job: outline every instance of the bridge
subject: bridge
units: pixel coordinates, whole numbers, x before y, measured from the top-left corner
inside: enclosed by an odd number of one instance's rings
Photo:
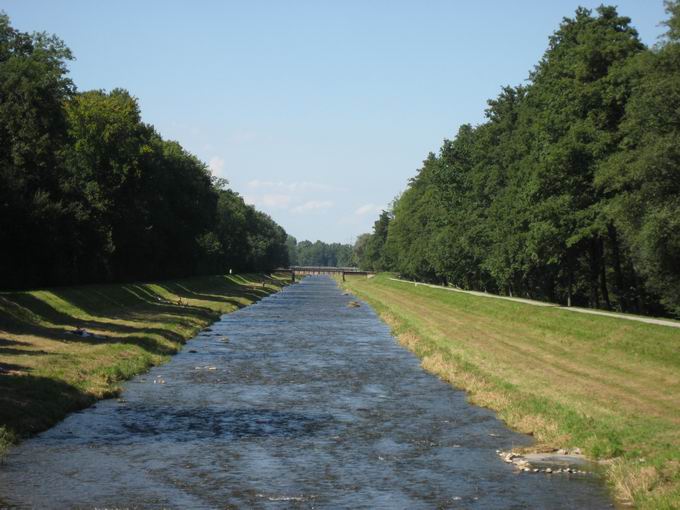
[[[341,275],[344,282],[346,276],[366,276],[368,279],[376,274],[371,271],[363,271],[355,267],[341,267],[319,266],[291,266],[287,268],[279,268],[274,271],[277,272],[287,272],[291,274],[294,283],[296,276],[317,275]]]

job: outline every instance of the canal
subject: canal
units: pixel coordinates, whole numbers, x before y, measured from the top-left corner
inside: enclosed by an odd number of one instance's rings
[[[530,444],[530,437],[511,432],[489,411],[468,405],[465,395],[422,370],[416,357],[397,344],[387,328],[368,306],[348,307],[350,301],[328,277],[310,277],[251,306],[225,316],[186,345],[170,362],[128,382],[121,399],[102,401],[94,407],[72,415],[57,426],[9,451],[0,468],[0,507],[35,508],[384,508],[396,509],[441,508],[612,508],[602,485],[593,477],[520,473],[497,457],[496,450]]]

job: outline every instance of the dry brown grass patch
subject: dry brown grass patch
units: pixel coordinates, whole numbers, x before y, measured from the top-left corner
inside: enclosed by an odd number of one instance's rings
[[[643,493],[647,493],[653,489],[660,479],[659,473],[655,467],[651,466],[635,466],[631,465],[631,461],[627,461],[622,459],[615,459],[608,465],[608,477],[614,487],[618,497],[625,503],[630,504],[634,501],[636,494]]]
[[[560,434],[558,425],[552,420],[540,415],[527,414],[527,415],[513,416],[511,425],[518,431],[533,435],[540,444],[535,447],[534,451],[538,451],[535,448],[544,448],[564,445],[569,443],[571,437],[567,434]]]
[[[421,342],[420,338],[415,335],[411,333],[406,333],[398,335],[397,339],[399,343],[407,348],[412,351],[416,350],[415,349],[417,344]]]
[[[393,330],[397,328],[399,324],[399,322],[397,318],[393,315],[387,312],[384,312],[380,314],[381,319]]]

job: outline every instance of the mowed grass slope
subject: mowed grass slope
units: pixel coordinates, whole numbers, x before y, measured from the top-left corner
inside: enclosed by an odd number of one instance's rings
[[[63,418],[67,413],[88,406],[97,399],[115,396],[120,390],[119,383],[164,361],[179,350],[184,342],[221,315],[235,310],[279,290],[286,280],[258,275],[231,275],[192,278],[178,281],[116,285],[94,285],[21,292],[0,293],[0,453],[19,438],[44,430]],[[91,335],[79,336],[72,333],[77,328],[83,328]]]
[[[370,303],[393,329],[399,340],[421,358],[423,367],[454,385],[467,391],[473,403],[494,409],[512,428],[535,435],[538,450],[554,447],[580,447],[592,458],[604,461],[607,475],[617,497],[643,508],[680,508],[680,329],[613,318],[574,313],[568,311],[458,293],[392,281],[384,274],[372,279],[349,279],[345,287]]]

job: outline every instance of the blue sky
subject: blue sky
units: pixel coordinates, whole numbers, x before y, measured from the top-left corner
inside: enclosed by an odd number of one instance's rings
[[[350,242],[359,234],[370,230],[375,217],[405,186],[429,151],[436,151],[444,138],[451,138],[462,123],[481,123],[486,100],[496,96],[502,86],[522,83],[547,47],[547,40],[564,16],[571,16],[578,5],[595,8],[601,1],[542,0],[486,1],[242,1],[238,2],[150,0],[136,1],[0,0],[0,6],[19,30],[57,33],[78,58],[69,68],[79,90],[125,88],[139,99],[144,121],[153,124],[165,138],[174,139],[203,160],[248,201],[268,213],[297,239]],[[629,16],[646,44],[654,44],[664,29],[659,24],[665,17],[662,0],[628,0],[615,2],[621,14]]]

